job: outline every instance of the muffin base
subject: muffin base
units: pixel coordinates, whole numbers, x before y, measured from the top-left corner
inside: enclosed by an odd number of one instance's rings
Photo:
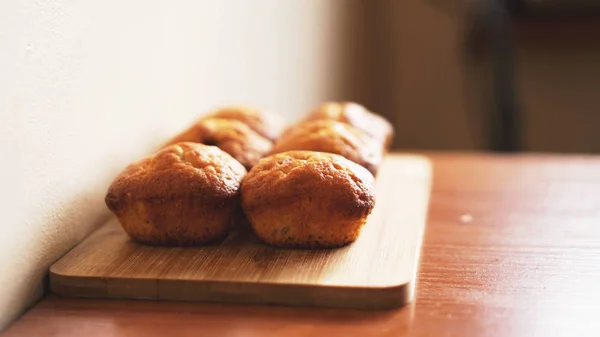
[[[160,246],[190,246],[214,243],[222,240],[228,235],[234,220],[235,203],[227,202],[208,203],[205,201],[192,198],[181,198],[166,200],[156,199],[137,200],[124,212],[118,216],[119,221],[125,231],[133,240],[147,245]]]

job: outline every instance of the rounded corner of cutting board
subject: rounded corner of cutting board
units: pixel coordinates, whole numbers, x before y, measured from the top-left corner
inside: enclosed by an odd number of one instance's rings
[[[55,262],[55,263],[51,265],[49,269],[49,273],[50,277],[55,276],[61,276],[61,271],[59,266],[57,266],[57,263],[59,262]]]
[[[387,285],[374,288],[371,290],[377,291],[377,296],[382,299],[382,308],[396,308],[401,307],[410,303],[414,298],[414,284],[417,279],[413,278],[404,282],[395,284]]]
[[[58,260],[58,261],[51,265],[48,271],[49,276],[51,280],[53,279],[62,278],[66,278],[77,275],[69,265],[64,265],[63,260],[63,259]]]
[[[349,299],[340,305],[332,305],[332,306],[352,309],[373,310],[388,310],[401,308],[411,303],[414,299],[413,287],[409,284],[399,285],[376,289],[372,289],[362,294],[362,298],[356,299],[357,298]]]
[[[69,286],[65,287],[64,284],[64,279],[69,277],[69,275],[65,275],[55,269],[54,265],[50,267],[49,274],[49,285],[51,292],[57,295],[63,296],[67,296],[72,295],[72,291]]]

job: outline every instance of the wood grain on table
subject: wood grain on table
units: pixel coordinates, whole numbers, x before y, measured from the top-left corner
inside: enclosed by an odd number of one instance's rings
[[[417,297],[414,303],[401,309],[385,311],[363,311],[349,310],[140,301],[80,300],[48,296],[5,331],[8,336],[347,336],[600,336],[600,213],[600,157],[552,156],[537,155],[501,156],[470,154],[434,154],[434,184],[417,285]]]

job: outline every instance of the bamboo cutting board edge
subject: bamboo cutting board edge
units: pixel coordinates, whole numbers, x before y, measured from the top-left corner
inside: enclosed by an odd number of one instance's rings
[[[381,284],[345,284],[341,282],[325,284],[306,282],[292,282],[284,280],[240,281],[206,277],[200,280],[178,277],[170,277],[168,273],[161,275],[129,275],[125,277],[110,270],[103,272],[94,271],[86,275],[84,270],[77,267],[78,261],[85,260],[88,253],[98,241],[106,241],[106,232],[110,224],[105,225],[61,259],[50,268],[50,281],[52,291],[59,295],[81,297],[124,299],[180,300],[191,301],[253,303],[320,306],[366,309],[380,309],[397,307],[412,301],[414,294],[414,287],[428,207],[431,184],[431,163],[423,157],[411,155],[390,155],[386,160],[378,177],[377,197],[378,203],[387,205],[373,211],[379,215],[373,215],[379,222],[390,221],[382,212],[401,213],[403,208],[389,207],[392,201],[389,194],[400,195],[400,202],[415,203],[416,207],[407,211],[412,214],[412,231],[406,231],[412,238],[404,238],[404,242],[414,245],[400,253],[407,253],[411,261],[399,259],[403,264],[397,267],[405,272],[402,277],[398,276],[394,281]],[[411,187],[413,192],[417,192],[415,196],[406,195],[402,196],[402,187]],[[121,233],[112,233],[109,229],[108,234],[117,237],[125,235],[113,219],[112,223]],[[279,257],[295,250],[279,250],[275,257]],[[340,255],[348,255],[356,243],[342,249],[348,250]],[[129,253],[135,255],[137,247],[130,247]],[[258,250],[273,250],[273,248],[258,247]],[[342,262],[351,267],[351,260]],[[363,243],[362,248],[371,248]],[[114,247],[120,247],[121,243],[116,243]],[[370,217],[369,222],[376,221]],[[382,235],[384,241],[387,235]],[[324,261],[330,264],[336,262]]]
[[[136,283],[138,290],[131,292],[131,286],[119,286],[119,283],[131,281],[133,279],[120,279],[104,280],[103,287],[89,287],[87,277],[67,277],[66,285],[64,276],[56,274],[51,274],[51,291],[57,295],[69,297],[118,299],[189,301],[220,303],[261,304],[300,306],[317,306],[337,308],[362,309],[389,309],[399,307],[413,300],[414,292],[414,282],[410,282],[388,287],[373,287],[369,289],[357,287],[333,286],[313,286],[289,284],[251,283],[231,282],[202,282],[203,291],[199,292],[198,284],[194,281],[174,280],[162,280],[144,279],[142,283]],[[293,300],[289,300],[290,291],[294,293]],[[169,289],[162,295],[161,289]]]

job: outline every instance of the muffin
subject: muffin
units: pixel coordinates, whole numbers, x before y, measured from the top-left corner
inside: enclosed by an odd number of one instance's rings
[[[337,121],[351,125],[364,131],[368,134],[382,143],[385,150],[389,150],[394,134],[394,129],[391,123],[383,117],[370,111],[362,105],[351,102],[326,102],[309,113],[300,123],[308,121],[320,120],[324,119]]]
[[[148,245],[171,246],[185,246],[206,244],[223,239],[228,233],[234,219],[235,211],[240,206],[240,184],[247,170],[230,155],[214,146],[183,142],[169,146],[154,154],[130,165],[116,177],[110,186],[105,198],[106,205],[117,217],[125,232],[134,240]]]
[[[317,121],[306,122],[288,130],[274,145],[271,154],[295,150],[305,150],[338,154],[366,168],[375,176],[380,164],[384,153],[383,145],[371,137],[363,131],[350,125],[332,120],[315,120]]]
[[[231,106],[218,109],[206,115],[201,119],[218,118],[236,120],[244,123],[254,131],[260,135],[272,141],[278,138],[282,131],[284,123],[282,119],[275,115],[255,108],[236,106]]]
[[[286,248],[304,248],[308,249],[341,247],[356,240],[375,204],[374,176],[361,166],[339,155],[312,151],[291,151],[264,157],[246,176],[241,185],[242,206],[245,213],[259,239],[271,245]]]
[[[270,151],[272,147],[272,142],[258,134],[245,124],[240,121],[220,118],[209,118],[198,121],[166,144],[170,145],[182,142],[190,142],[199,143],[207,145],[215,145],[232,156],[241,163],[248,169],[255,165],[258,161]]]

